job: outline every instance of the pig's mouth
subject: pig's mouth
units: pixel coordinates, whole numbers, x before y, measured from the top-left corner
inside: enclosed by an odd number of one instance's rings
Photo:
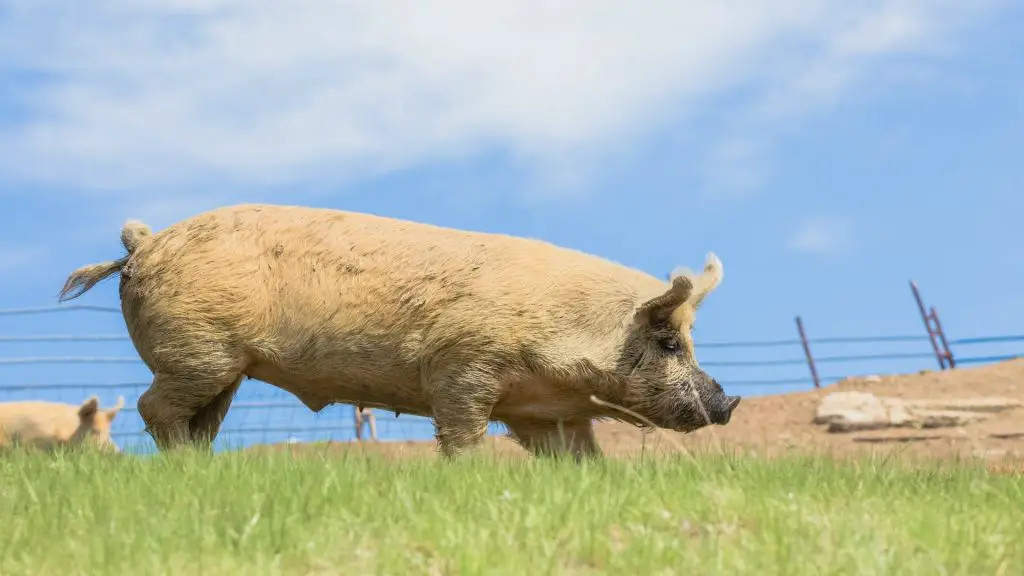
[[[667,427],[675,431],[686,433],[695,431],[708,425],[727,425],[730,421],[733,413],[742,400],[739,396],[729,396],[721,394],[715,400],[707,401],[701,398],[699,406],[695,398],[692,403],[679,413],[672,423]]]
[[[712,424],[724,426],[730,422],[733,413],[741,401],[740,396],[728,396],[720,389],[705,390],[704,394],[698,393],[700,384],[688,383],[680,383],[646,398],[630,408],[643,417],[639,420],[624,414],[617,414],[615,418],[643,428],[652,426],[683,433],[691,432]]]

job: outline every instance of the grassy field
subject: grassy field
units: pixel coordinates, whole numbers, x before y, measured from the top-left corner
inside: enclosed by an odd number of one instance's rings
[[[992,475],[979,466],[913,467],[893,461],[838,461],[804,458],[765,460],[743,457],[664,458],[641,463],[614,460],[578,466],[568,462],[536,461],[520,462],[474,457],[448,465],[434,460],[391,461],[367,455],[294,457],[283,452],[267,454],[183,454],[153,457],[17,454],[0,459],[0,574],[360,574],[572,574],[576,573],[663,574],[1024,574],[1024,479],[1020,476]]]

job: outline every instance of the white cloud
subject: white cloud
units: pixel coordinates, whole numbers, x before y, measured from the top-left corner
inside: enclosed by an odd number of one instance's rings
[[[899,0],[754,0],[613,2],[598,0],[496,2],[383,0],[373,2],[238,0],[94,0],[90,2],[0,0],[0,74],[33,81],[15,86],[28,117],[0,133],[0,168],[9,179],[121,193],[217,181],[247,186],[344,179],[391,169],[496,150],[510,153],[526,165],[577,182],[602,154],[612,154],[667,122],[700,114],[709,96],[743,85],[764,93],[766,109],[799,109],[816,94],[838,94],[873,60],[893,51],[932,50],[947,39],[950,30],[983,12],[982,3]],[[741,122],[719,147],[728,174],[731,140],[744,141],[751,126]],[[750,188],[753,173],[727,176],[724,185]]]
[[[769,82],[766,96],[753,115],[759,119],[780,120],[816,107],[829,104],[842,97],[856,84],[863,90],[872,86],[872,73],[887,62],[886,56],[940,57],[956,50],[954,33],[977,22],[980,15],[991,15],[1004,4],[1003,0],[980,0],[968,3],[945,0],[893,0],[870,3],[871,9],[851,10],[843,6],[835,15],[835,33],[825,38],[818,51],[805,53],[791,62],[786,62],[787,73],[778,75],[782,81]]]
[[[822,216],[815,216],[807,219],[798,226],[788,240],[788,246],[792,251],[822,255],[834,253],[847,248],[851,239],[851,227],[848,221],[832,217]]]
[[[720,199],[739,200],[757,194],[772,173],[771,142],[778,133],[786,131],[800,118],[851,96],[863,98],[891,87],[893,77],[899,82],[914,82],[932,78],[922,77],[920,67],[890,75],[882,73],[895,56],[938,57],[956,51],[956,33],[984,21],[982,16],[993,16],[1006,3],[1002,0],[985,0],[969,3],[940,0],[893,0],[856,4],[836,3],[826,32],[819,35],[820,42],[813,49],[779,55],[771,49],[765,59],[773,64],[756,79],[758,91],[749,107],[730,117],[724,134],[705,157],[705,188]]]

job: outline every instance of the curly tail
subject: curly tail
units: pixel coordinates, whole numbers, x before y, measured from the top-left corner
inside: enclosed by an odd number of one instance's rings
[[[108,277],[120,272],[131,256],[147,238],[151,236],[152,232],[149,226],[137,220],[128,220],[121,230],[121,242],[127,252],[125,256],[116,260],[81,267],[70,274],[58,296],[58,303],[77,298]]]

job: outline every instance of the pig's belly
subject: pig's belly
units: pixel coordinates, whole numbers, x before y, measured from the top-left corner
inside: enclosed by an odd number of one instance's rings
[[[432,417],[433,411],[423,396],[419,374],[414,370],[396,368],[386,373],[349,370],[341,371],[336,376],[312,375],[299,369],[268,363],[259,363],[250,367],[245,374],[291,393],[316,413],[329,405],[337,403],[357,405],[414,415]],[[492,408],[491,419],[500,421],[531,420],[570,420],[592,418],[601,411],[589,401],[590,390],[568,389],[540,379],[529,379],[505,383],[498,401]]]
[[[431,410],[422,397],[419,379],[413,375],[395,375],[371,377],[361,374],[341,373],[336,377],[310,377],[294,370],[287,370],[271,364],[261,363],[252,366],[246,371],[246,375],[291,393],[313,411],[318,412],[328,405],[339,403],[357,405],[415,415],[430,416]]]
[[[511,383],[492,410],[492,419],[506,421],[525,420],[534,420],[551,421],[585,419],[593,417],[598,413],[597,406],[589,401],[589,391],[565,388],[541,379],[535,379]]]

